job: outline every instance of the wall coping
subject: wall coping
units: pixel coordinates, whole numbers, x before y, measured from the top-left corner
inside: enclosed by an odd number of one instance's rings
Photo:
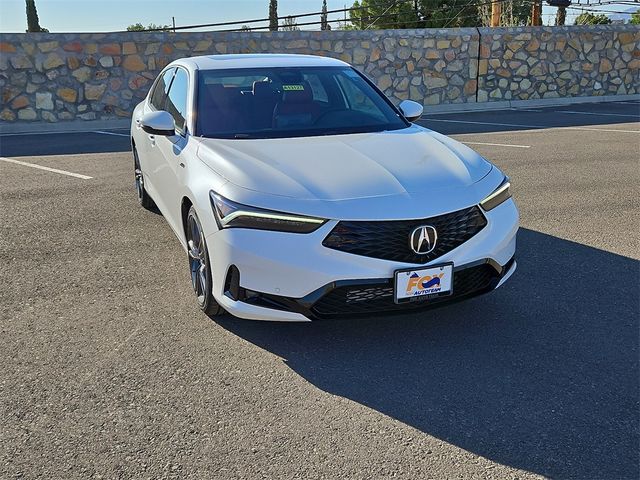
[[[68,32],[36,33],[8,33],[0,32],[0,40],[9,41],[18,41],[27,39],[39,41],[54,40],[65,36],[76,38],[85,36],[94,39],[107,38],[112,35],[126,36],[133,40],[177,39],[198,34],[213,38],[280,39],[302,38],[306,39],[342,37],[346,39],[364,39],[374,37],[378,35],[392,35],[402,38],[419,36],[424,37],[471,35],[475,37],[479,35],[538,32],[542,31],[552,33],[566,33],[603,31],[618,32],[631,32],[640,31],[640,25],[622,24],[603,25],[565,26],[562,27],[550,26],[534,27],[530,26],[514,27],[476,27],[437,29],[430,28],[420,29],[359,30],[307,31],[303,30],[290,32],[225,32],[213,31],[179,32],[83,32],[76,33]]]

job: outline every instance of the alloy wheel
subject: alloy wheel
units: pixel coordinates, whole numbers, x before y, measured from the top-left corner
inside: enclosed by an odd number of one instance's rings
[[[206,249],[200,225],[196,217],[189,215],[187,222],[187,236],[189,261],[191,274],[192,286],[200,305],[204,305],[207,288],[207,260]]]
[[[141,200],[144,194],[144,181],[137,153],[134,149],[134,164],[135,185],[138,197]]]

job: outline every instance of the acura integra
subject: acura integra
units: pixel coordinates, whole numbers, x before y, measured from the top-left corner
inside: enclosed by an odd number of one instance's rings
[[[227,312],[245,319],[293,321],[411,311],[465,299],[488,292],[502,285],[516,270],[515,253],[518,213],[510,192],[510,182],[503,172],[464,144],[411,122],[421,118],[422,105],[405,99],[397,107],[363,74],[338,59],[301,55],[250,55],[201,56],[177,60],[165,67],[132,115],[131,137],[138,199],[143,207],[158,208],[187,252],[193,291],[202,310],[212,317]]]

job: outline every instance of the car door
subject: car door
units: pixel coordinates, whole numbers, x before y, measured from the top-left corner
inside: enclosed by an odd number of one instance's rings
[[[162,209],[167,220],[178,234],[182,232],[181,209],[181,203],[183,192],[184,171],[187,165],[187,161],[182,154],[189,141],[189,133],[187,127],[187,110],[189,90],[190,86],[188,73],[185,69],[178,67],[169,88],[164,109],[174,117],[175,135],[167,137],[155,136],[155,148],[159,151],[160,164],[156,174],[156,187],[161,190],[164,205]]]
[[[154,198],[159,207],[163,204],[161,196],[162,192],[156,188],[157,181],[156,180],[158,171],[161,166],[163,161],[156,146],[157,136],[142,131],[140,124],[140,118],[136,118],[136,147],[145,181],[145,186],[150,195]],[[152,111],[164,110],[169,89],[176,69],[173,67],[162,73],[156,82],[143,109],[139,113],[139,117]]]

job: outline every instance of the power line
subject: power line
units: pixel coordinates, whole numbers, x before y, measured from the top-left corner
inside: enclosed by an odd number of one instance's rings
[[[191,25],[176,27],[176,30],[182,30],[196,28],[201,28],[223,26],[240,25],[244,25],[252,23],[267,22],[271,20],[268,18],[261,18],[263,19],[258,19],[239,21],[221,22],[217,23],[201,24]],[[321,10],[320,12],[315,12],[299,14],[279,16],[276,20],[283,20],[289,17],[296,18],[300,18],[312,16],[319,16],[323,14]],[[365,10],[370,7],[352,7],[348,8],[328,10],[326,13],[328,14],[348,12],[360,10]],[[150,32],[157,31],[161,31],[164,29],[158,28],[156,29],[145,29],[144,31]],[[397,2],[404,3],[410,2],[413,0],[396,0]]]
[[[383,16],[392,8],[397,6],[397,2],[395,1],[391,4],[390,4],[388,8],[383,12],[382,12],[381,16]],[[375,19],[364,29],[366,30],[370,27],[375,24],[376,21],[379,17]]]
[[[397,26],[421,24],[429,21],[428,17],[410,20],[398,20],[394,22],[385,22],[386,25]],[[478,18],[477,14],[461,16],[459,14],[463,12],[459,10],[458,15],[450,17],[444,17],[438,18],[438,20],[451,22],[457,18],[458,19]],[[514,0],[490,0],[472,5],[468,4],[463,8],[484,6],[496,3],[507,3]],[[397,18],[398,14],[396,13],[390,13],[392,14],[379,15],[375,16],[377,20],[393,18]],[[316,21],[314,22],[309,22],[297,23],[296,26],[308,26],[320,24],[322,22]],[[258,27],[250,27],[249,30],[254,31],[263,30],[269,28],[268,26],[260,26]],[[429,13],[452,10],[454,8],[439,8],[441,9],[430,10]],[[329,23],[339,23],[344,21],[336,18],[335,20],[329,20]],[[238,29],[231,29],[227,30],[217,30],[223,32],[227,32],[238,31]],[[524,3],[530,3],[530,0],[520,0]],[[363,30],[366,28],[361,28],[357,30]],[[368,17],[366,20],[370,20]]]
[[[570,9],[584,11],[584,12],[597,13],[605,14],[609,13],[624,14],[632,14],[633,12],[628,11],[624,11],[604,10],[591,8],[579,6],[568,6],[565,8]]]
[[[252,23],[269,22],[269,18],[247,20],[188,25],[172,28],[174,31],[200,28],[219,27],[238,25],[247,26]],[[290,18],[301,18],[315,16],[320,16],[324,12],[311,12],[302,14],[286,15],[277,17],[278,21]],[[371,7],[351,7],[347,8],[328,10],[327,14],[354,12],[365,10]],[[411,20],[400,22],[396,22],[396,24],[414,24],[426,21],[429,19],[421,19]],[[397,0],[392,6],[398,6],[402,4],[413,3],[413,0]],[[386,15],[377,15],[375,21],[379,19],[398,16],[398,12]],[[320,24],[320,20],[313,22],[309,22],[297,23],[297,26],[306,26]],[[269,26],[258,26],[256,27],[249,27],[249,31],[267,29]],[[162,28],[146,29],[142,31],[149,32],[164,31],[163,27]],[[492,1],[488,1],[476,4],[470,6],[481,6],[497,2]],[[449,8],[441,8],[428,11],[429,13],[449,10]],[[223,30],[215,30],[222,32],[238,31],[238,28]],[[329,20],[329,23],[343,22],[343,20],[335,19],[337,20]],[[497,0],[498,3],[508,2],[513,0]]]
[[[467,8],[470,7],[473,0],[469,0],[469,1],[466,5],[462,7],[458,13],[453,17],[447,21],[442,28],[446,28],[454,19],[458,18],[461,13]]]
[[[256,31],[268,29],[268,25],[250,27],[249,24],[264,22],[270,22],[269,18],[189,25],[173,27],[173,31],[194,29],[199,28],[220,27],[240,25],[245,28],[235,28],[219,30],[212,30],[219,32],[252,31]],[[607,0],[594,4],[579,4],[575,6],[569,6],[565,8],[577,10],[600,13],[615,13],[628,14],[628,11],[599,10],[595,7],[613,4],[638,5],[640,2],[633,0]],[[496,3],[508,3],[514,0],[492,0],[476,3],[471,0],[467,4],[461,7],[457,14],[451,17],[438,18],[442,21],[446,21],[445,27],[457,19],[465,19],[477,17],[477,14],[473,15],[459,16],[467,8],[484,6]],[[370,28],[379,20],[398,17],[399,13],[386,13],[392,8],[409,2],[413,3],[413,0],[395,0],[381,15],[373,15],[373,20],[364,29]],[[414,25],[429,22],[429,17],[424,17],[413,20],[398,20],[394,22],[384,22],[388,25],[395,26]],[[339,9],[328,10],[326,14],[351,13],[366,10],[371,7],[352,7]],[[302,18],[322,15],[323,12],[311,12],[301,14],[278,16],[278,21],[290,18]],[[322,24],[322,20],[318,21],[296,23],[296,26],[310,26]],[[429,10],[428,13],[442,12],[452,10],[454,6]],[[327,23],[345,23],[342,19],[327,20]],[[147,32],[164,31],[164,28],[143,30]],[[531,4],[533,0],[519,0],[523,3]],[[365,19],[370,22],[371,17]]]

